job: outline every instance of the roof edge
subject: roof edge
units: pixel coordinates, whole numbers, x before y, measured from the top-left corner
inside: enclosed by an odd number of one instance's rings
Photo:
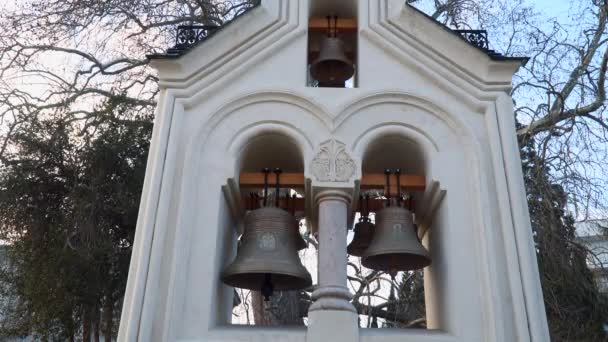
[[[431,16],[419,9],[409,3],[406,3],[407,6],[428,19],[449,33],[456,36],[460,39],[464,40],[469,45],[486,54],[491,60],[498,61],[508,61],[519,62],[522,66],[526,65],[530,58],[523,56],[506,56],[496,51],[489,48],[489,41],[487,31],[482,29],[476,30],[454,30],[443,24]]]
[[[212,25],[181,25],[177,27],[176,42],[174,46],[166,50],[166,53],[157,53],[147,54],[146,57],[149,60],[158,60],[167,59],[172,60],[177,59],[191,51],[196,47],[212,37],[216,34],[256,8],[260,6],[262,0],[258,0],[251,3],[251,6],[227,22],[220,26]]]

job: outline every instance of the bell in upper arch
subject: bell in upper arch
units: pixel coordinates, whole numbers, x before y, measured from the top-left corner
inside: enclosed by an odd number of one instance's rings
[[[370,245],[373,237],[374,231],[374,224],[370,221],[368,217],[364,217],[362,216],[361,220],[355,225],[354,230],[354,234],[353,239],[347,247],[347,253],[350,255],[361,257]]]
[[[282,209],[274,207],[267,207],[250,211],[245,218],[245,226],[236,258],[222,273],[221,278],[223,282],[230,286],[260,291],[267,299],[274,290],[289,290],[302,289],[308,287],[312,284],[311,276],[302,264],[299,258],[296,246],[298,234],[293,233],[296,226],[295,219],[291,214]]]
[[[311,76],[322,84],[342,84],[353,76],[355,71],[353,64],[348,58],[345,53],[345,46],[343,41],[336,37],[323,37],[320,46],[320,52],[318,57],[311,65],[310,70]]]
[[[375,270],[385,271],[393,275],[398,271],[405,271],[421,269],[431,264],[429,252],[422,245],[418,238],[413,221],[412,213],[407,209],[397,206],[391,206],[382,209],[376,215],[376,225],[371,244],[364,253],[362,260],[363,266]]]

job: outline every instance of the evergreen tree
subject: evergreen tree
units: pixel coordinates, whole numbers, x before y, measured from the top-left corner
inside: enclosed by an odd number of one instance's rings
[[[586,263],[587,249],[576,241],[574,219],[567,210],[567,194],[560,185],[553,183],[550,179],[550,169],[544,164],[531,143],[521,142],[521,155],[532,227],[534,235],[545,305],[552,341],[601,341],[606,339],[606,334],[603,330],[603,326],[608,320],[608,299],[600,292]]]
[[[7,247],[9,260],[0,273],[0,295],[5,299],[1,314],[0,337],[33,335],[41,340],[50,341],[74,340],[77,334],[81,334],[84,341],[92,336],[98,338],[101,329],[107,340],[117,332],[116,323],[125,287],[152,124],[149,117],[138,118],[137,124],[114,120],[117,111],[123,118],[128,107],[118,102],[105,103],[108,116],[96,123],[94,130],[89,131],[61,121],[32,121],[26,130],[15,138],[15,151],[0,171],[0,238],[10,243]]]

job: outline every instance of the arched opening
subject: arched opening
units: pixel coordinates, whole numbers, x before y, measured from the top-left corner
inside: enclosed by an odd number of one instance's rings
[[[307,272],[312,282],[316,284],[316,250],[309,242],[311,238],[306,227],[302,208],[304,189],[280,185],[277,195],[276,181],[289,174],[304,174],[304,155],[298,141],[283,132],[270,130],[255,135],[247,140],[238,151],[237,166],[239,178],[267,172],[268,187],[259,186],[240,188],[243,212],[239,218],[242,234],[238,232],[232,235],[233,254],[226,257],[222,278],[226,282],[225,273],[239,258],[239,253],[254,250],[254,252],[240,259],[243,265],[258,257],[263,267],[267,267],[272,276],[268,278],[274,289],[270,298],[265,298],[266,273],[262,274],[257,270],[245,276],[250,281],[257,284],[258,290],[234,287],[230,323],[237,325],[274,326],[304,326],[306,309],[304,307],[310,296],[309,287],[292,290],[281,290],[281,284],[288,283],[292,286],[293,274],[283,278],[280,272],[284,272],[283,266],[294,252],[296,257],[287,268],[300,273],[294,278],[301,282]],[[282,223],[259,224],[254,227],[253,213],[267,207],[280,209],[285,215]],[[284,241],[284,235],[274,235],[277,229],[286,230],[295,235],[295,246],[286,246],[290,243]],[[254,237],[248,235],[248,230],[263,231],[268,228],[270,235],[261,232]],[[273,251],[265,254],[263,250],[273,247]],[[269,236],[274,239],[261,239]],[[254,248],[248,248],[254,243]]]
[[[357,88],[358,40],[358,0],[351,0],[336,2],[321,0],[310,1],[307,64],[307,85],[314,87]]]
[[[423,270],[400,271],[395,274],[385,271],[365,268],[362,255],[349,255],[349,277],[360,280],[348,282],[350,289],[355,295],[354,302],[359,314],[360,328],[394,328],[427,329],[424,274]],[[389,203],[387,189],[362,189],[359,199],[359,211],[355,220],[356,224],[365,221],[366,206],[370,205],[372,209],[368,219],[373,224],[377,223],[377,213],[389,206],[393,207],[397,206],[410,211],[415,219],[418,203],[422,196],[422,191],[409,190],[401,184],[400,191],[397,191],[396,180],[398,176],[428,176],[429,164],[429,157],[425,147],[411,137],[394,131],[390,131],[375,137],[364,147],[362,157],[362,174],[385,174],[385,170],[390,170],[390,196],[394,199]],[[409,244],[422,246],[416,234],[417,229],[412,227]],[[375,243],[380,230],[375,224],[370,246]],[[350,245],[355,238],[355,233],[352,229],[348,234],[347,241]],[[407,244],[409,241],[398,241]]]
[[[270,131],[266,133],[255,136],[242,149],[239,168],[241,172],[258,172],[266,167],[279,168],[284,172],[304,172],[304,159],[301,151],[295,140],[288,136],[282,133]]]
[[[364,153],[362,167],[363,173],[383,173],[385,169],[400,169],[403,174],[413,174],[424,175],[427,169],[427,165],[423,150],[419,144],[413,140],[402,135],[390,134],[374,139],[367,147]]]

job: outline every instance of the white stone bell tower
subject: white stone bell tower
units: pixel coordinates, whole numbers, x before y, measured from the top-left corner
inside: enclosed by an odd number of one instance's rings
[[[161,87],[118,341],[168,341],[419,342],[546,342],[549,338],[516,138],[512,100],[509,95],[512,77],[526,59],[503,56],[489,49],[484,31],[452,31],[400,0],[264,0],[219,30],[206,27],[181,28],[177,46],[162,55],[149,56],[159,75]],[[259,184],[257,170],[271,163],[282,165],[286,182],[302,190],[301,210],[318,241],[318,282],[313,289],[307,327],[246,327],[230,325],[233,289],[221,283],[220,272],[233,259],[246,210],[242,200],[245,185]],[[347,284],[346,230],[352,224],[360,192],[384,184],[375,178],[387,167],[399,167],[404,174],[402,186],[413,194],[418,235],[434,261],[424,271],[427,330],[361,329]],[[355,76],[344,84],[327,86],[310,78],[310,65],[319,53],[318,37],[328,15],[338,15],[337,30],[346,44],[345,54],[355,65]]]

